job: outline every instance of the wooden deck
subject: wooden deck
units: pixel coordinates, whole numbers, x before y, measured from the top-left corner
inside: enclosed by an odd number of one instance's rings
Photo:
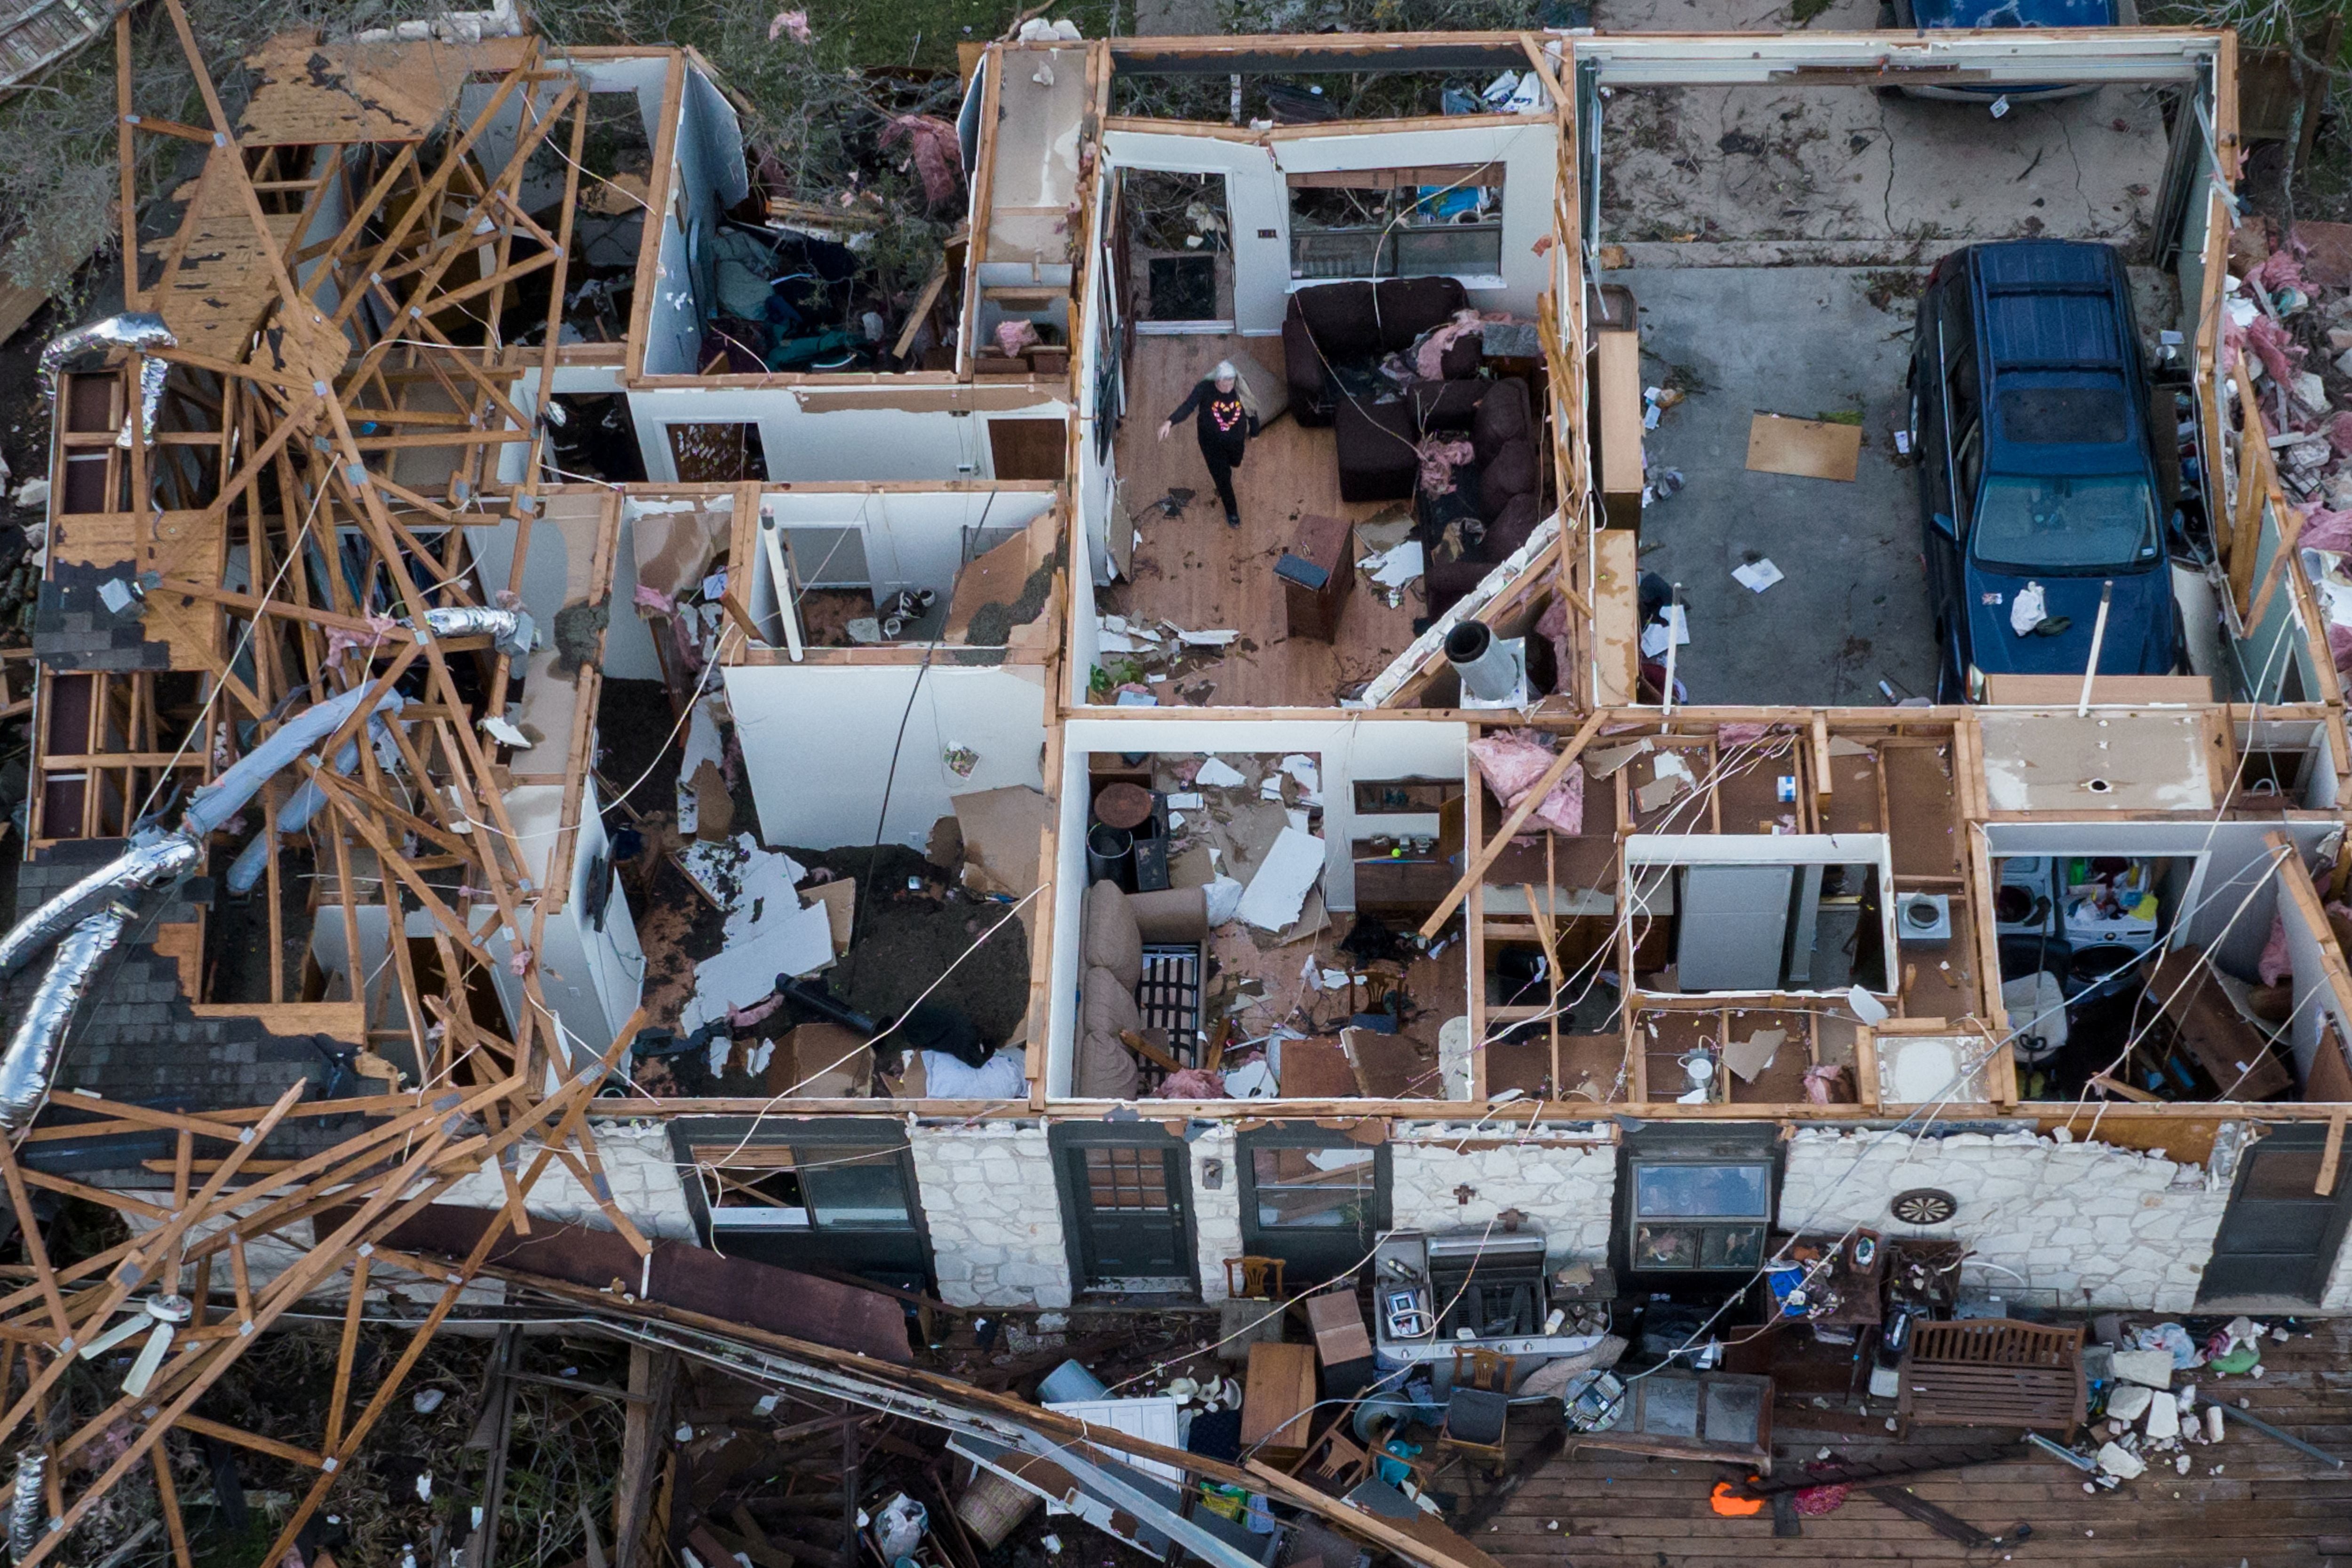
[[[1710,1511],[1709,1488],[1734,1472],[1704,1463],[1654,1459],[1588,1449],[1571,1456],[1557,1454],[1558,1431],[1538,1432],[1531,1421],[1515,1437],[1519,1483],[1492,1516],[1465,1533],[1507,1568],[1618,1563],[1651,1568],[1750,1562],[2128,1564],[2132,1568],[2256,1568],[2290,1564],[2352,1564],[2352,1468],[2335,1470],[2238,1425],[2219,1447],[2192,1446],[2190,1475],[2176,1475],[2168,1454],[2116,1490],[2085,1494],[2079,1472],[2020,1447],[2018,1458],[1894,1483],[1990,1535],[2011,1537],[2020,1522],[2033,1526],[2030,1540],[1971,1551],[1855,1489],[1835,1513],[1801,1521],[1802,1536],[1775,1538],[1771,1513],[1729,1520]],[[2352,1458],[2352,1321],[2310,1321],[2286,1343],[2267,1346],[2263,1379],[2197,1377],[2200,1403],[2216,1394],[2232,1409],[2244,1397],[2256,1415],[2323,1447]],[[1983,1430],[1914,1429],[1900,1446],[1885,1427],[1888,1401],[1874,1401],[1867,1415],[1832,1395],[1826,1409],[1809,1397],[1781,1395],[1774,1410],[1775,1478],[1795,1476],[1825,1447],[1843,1458],[1871,1458],[1898,1447],[1965,1446],[2009,1435]]]
[[[1129,578],[1097,595],[1102,613],[1168,620],[1187,630],[1236,629],[1243,634],[1224,657],[1160,689],[1162,702],[1189,701],[1224,707],[1331,707],[1381,673],[1412,641],[1412,619],[1424,612],[1422,583],[1409,584],[1393,610],[1361,574],[1346,604],[1336,645],[1287,638],[1283,593],[1272,569],[1302,516],[1320,513],[1365,522],[1402,503],[1349,505],[1340,500],[1332,430],[1302,428],[1286,416],[1271,420],[1234,475],[1244,525],[1228,529],[1191,430],[1180,427],[1163,444],[1156,437],[1159,425],[1213,364],[1228,357],[1240,363],[1263,395],[1280,386],[1280,340],[1213,336],[1139,337],[1129,366],[1129,411],[1117,441],[1117,460],[1127,507],[1141,534]],[[1190,489],[1195,496],[1184,513],[1171,521],[1153,505],[1173,487]]]

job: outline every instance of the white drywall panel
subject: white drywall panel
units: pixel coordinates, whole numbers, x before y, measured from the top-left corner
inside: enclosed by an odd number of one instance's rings
[[[729,699],[765,839],[770,845],[824,848],[871,843],[877,837],[920,848],[938,818],[951,812],[951,795],[1010,785],[1040,786],[1047,700],[1040,667],[960,668],[948,661],[957,650],[943,650],[933,665],[731,667],[725,673]],[[959,776],[942,756],[952,746],[971,747],[979,756],[971,776]]]

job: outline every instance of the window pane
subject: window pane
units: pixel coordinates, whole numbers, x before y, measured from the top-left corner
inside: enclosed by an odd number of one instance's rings
[[[1641,1217],[1722,1216],[1741,1217],[1765,1215],[1769,1211],[1769,1167],[1761,1164],[1642,1164],[1635,1167],[1636,1212]]]
[[[863,1150],[835,1146],[803,1147],[797,1150],[803,1188],[819,1227],[906,1228],[910,1223],[899,1157],[897,1150]]]
[[[1288,1148],[1255,1150],[1252,1156],[1259,1226],[1361,1227],[1370,1221],[1376,1180],[1376,1158],[1373,1151],[1358,1148],[1310,1149]]]

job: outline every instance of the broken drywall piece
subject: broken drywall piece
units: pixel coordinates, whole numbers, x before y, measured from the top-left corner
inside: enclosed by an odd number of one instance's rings
[[[730,1009],[743,1009],[772,994],[779,975],[804,977],[834,963],[831,914],[826,905],[797,906],[781,918],[761,920],[757,933],[743,942],[730,942],[720,952],[696,964],[696,989],[682,1012],[681,1026],[688,1033],[724,1017]]]
[[[1421,542],[1410,539],[1384,552],[1358,563],[1370,570],[1371,582],[1384,587],[1401,587],[1422,576],[1425,569],[1425,553]]]
[[[2112,1389],[2107,1399],[2106,1413],[2112,1419],[2127,1423],[2135,1421],[2147,1412],[2154,1401],[2153,1390],[2138,1384],[2121,1384]]]
[[[1206,630],[1178,630],[1177,637],[1187,647],[1224,647],[1238,639],[1240,633],[1235,629],[1210,629]]]
[[[2175,1367],[2170,1351],[2119,1351],[2114,1354],[2114,1372],[2118,1379],[2143,1385],[2149,1388],[2168,1390]]]
[[[1234,788],[1243,786],[1247,783],[1246,776],[1219,758],[1211,755],[1202,765],[1195,774],[1195,784],[1204,788]]]
[[[2124,1479],[2135,1479],[2145,1471],[2146,1466],[2140,1458],[2114,1442],[2108,1442],[2101,1447],[2096,1456],[2096,1462],[2100,1469]]]
[[[1631,743],[1588,752],[1584,755],[1580,764],[1589,779],[1596,781],[1605,780],[1639,757],[1655,750],[1654,741],[1646,737]]]
[[[485,715],[479,721],[481,729],[497,742],[520,750],[530,750],[533,743],[530,738],[522,731],[508,721],[496,715]]]
[[[2165,1441],[2179,1438],[2181,1428],[2180,1414],[2178,1403],[2170,1397],[2159,1394],[2153,1397],[2146,1413],[2145,1436],[2152,1442]]]
[[[1241,881],[1229,876],[1217,875],[1204,886],[1207,924],[1213,927],[1228,923],[1236,918],[1238,907],[1245,888]]]
[[[1307,896],[1325,869],[1326,847],[1322,839],[1286,825],[1272,846],[1238,901],[1236,915],[1245,923],[1270,931],[1281,931],[1298,921]]]
[[[730,839],[690,843],[674,857],[678,868],[714,905],[728,914],[726,935],[730,943],[750,937],[761,923],[797,910],[803,900],[794,887],[808,872],[787,854],[761,847],[750,833],[739,833]]]
[[[1752,419],[1746,466],[1751,471],[1851,482],[1856,479],[1863,431],[1860,426],[1759,413]]]
[[[1756,561],[1744,563],[1731,572],[1735,580],[1753,593],[1760,595],[1772,585],[1784,579],[1785,574],[1769,558],[1760,558]]]
[[[1779,1048],[1788,1039],[1787,1031],[1780,1029],[1763,1029],[1748,1039],[1732,1041],[1722,1051],[1723,1063],[1743,1081],[1753,1082],[1765,1068],[1770,1066]]]
[[[1283,756],[1278,768],[1296,781],[1302,793],[1301,798],[1312,804],[1320,804],[1320,784],[1319,766],[1313,757],[1301,753],[1293,753]]]

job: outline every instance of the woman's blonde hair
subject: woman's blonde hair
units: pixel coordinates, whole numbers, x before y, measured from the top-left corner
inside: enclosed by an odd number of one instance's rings
[[[1234,382],[1236,393],[1246,413],[1253,417],[1258,417],[1260,413],[1258,403],[1249,383],[1233,361],[1225,360],[1218,363],[1211,371],[1209,378],[1212,383],[1229,378]]]

